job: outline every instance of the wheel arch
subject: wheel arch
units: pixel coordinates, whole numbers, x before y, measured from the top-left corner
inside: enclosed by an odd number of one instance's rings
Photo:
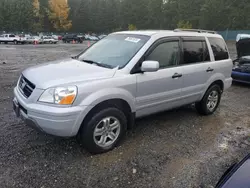
[[[127,119],[128,125],[127,123],[127,128],[129,129],[133,128],[134,124],[134,120],[135,116],[133,112],[129,103],[125,100],[121,98],[111,98],[113,99],[108,99],[101,102],[97,104],[91,108],[83,119],[79,128],[78,133],[80,130],[84,125],[87,121],[89,121],[92,116],[102,110],[109,107],[113,107],[117,108],[122,111],[125,115]]]
[[[209,88],[213,85],[218,85],[221,89],[222,93],[224,90],[224,82],[223,81],[219,79],[220,80],[217,80],[211,83],[209,87],[207,88]]]
[[[220,79],[216,79],[210,82],[209,83],[205,90],[203,92],[199,100],[201,100],[204,96],[211,86],[216,85],[218,85],[221,89],[221,94],[224,90],[224,81],[223,83],[222,79],[218,78]]]

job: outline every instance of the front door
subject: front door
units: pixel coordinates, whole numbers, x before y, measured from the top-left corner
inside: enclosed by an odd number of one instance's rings
[[[172,38],[170,39],[163,39],[158,41],[152,45],[148,52],[145,56],[144,60],[153,60],[158,61],[160,65],[160,69],[156,72],[137,73],[137,95],[136,99],[137,109],[137,117],[147,115],[172,108],[180,105],[180,98],[182,82],[182,67],[177,67],[180,60],[180,43],[179,38]]]

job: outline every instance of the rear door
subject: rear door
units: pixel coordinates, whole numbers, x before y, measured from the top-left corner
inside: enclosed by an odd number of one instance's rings
[[[213,67],[211,64],[211,59],[210,54],[208,50],[208,46],[205,37],[182,37],[182,54],[183,54],[181,63],[183,70],[183,81],[182,96],[183,104],[187,104],[192,103],[198,101],[203,93],[204,89],[206,89],[207,82],[212,75],[213,73]]]
[[[178,37],[174,38],[162,39],[153,44],[145,56],[144,60],[151,60],[158,61],[160,65],[160,69],[156,72],[137,73],[137,95],[136,100],[137,112],[137,116],[141,116],[150,114],[172,108],[180,105],[180,98],[182,83],[182,67],[179,67],[178,65],[180,58],[180,42]]]

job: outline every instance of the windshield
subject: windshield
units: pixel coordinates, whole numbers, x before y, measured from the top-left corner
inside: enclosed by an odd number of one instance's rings
[[[87,60],[108,66],[112,68],[116,67],[123,68],[134,56],[148,40],[151,37],[139,35],[117,34],[115,34],[106,37],[96,43],[84,52],[77,57],[81,61]]]

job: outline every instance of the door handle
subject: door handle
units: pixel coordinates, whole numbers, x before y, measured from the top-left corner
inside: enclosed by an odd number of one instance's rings
[[[172,76],[173,79],[182,77],[182,74],[176,73]]]
[[[213,72],[214,70],[214,68],[213,70],[210,66],[206,71],[207,72]]]

